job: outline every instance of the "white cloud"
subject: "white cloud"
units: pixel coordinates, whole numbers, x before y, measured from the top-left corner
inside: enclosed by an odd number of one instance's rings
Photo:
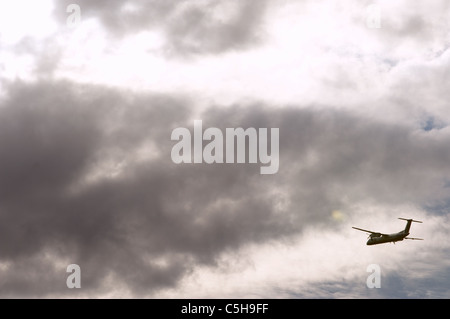
[[[26,0],[19,0],[15,1],[2,1],[0,4],[0,43],[3,45],[12,45],[17,43],[23,38],[27,36],[35,38],[42,39],[51,34],[57,29],[57,24],[51,17],[53,6],[53,1],[51,0],[34,1]]]
[[[154,1],[155,10],[149,10],[152,4],[133,1],[126,4],[81,1],[82,18],[80,26],[68,28],[64,22],[67,15],[61,2],[20,0],[0,3],[0,73],[2,98],[7,95],[15,80],[44,84],[46,98],[35,108],[44,112],[48,101],[73,103],[75,110],[81,104],[93,122],[86,122],[91,129],[104,127],[97,114],[86,111],[92,100],[106,108],[115,106],[114,97],[97,99],[89,95],[101,86],[128,92],[117,100],[137,108],[118,108],[107,143],[123,143],[119,151],[109,144],[104,146],[107,151],[85,166],[81,159],[73,165],[82,171],[71,185],[78,193],[112,184],[122,191],[125,177],[133,184],[154,185],[142,177],[136,181],[134,174],[149,172],[141,167],[160,161],[164,155],[155,140],[143,138],[151,124],[159,130],[160,122],[170,125],[202,116],[225,123],[233,122],[225,106],[236,104],[253,112],[247,118],[282,124],[289,149],[279,150],[291,163],[282,163],[281,172],[265,185],[254,186],[255,180],[244,180],[255,190],[263,189],[269,206],[267,214],[293,223],[306,222],[293,233],[262,243],[232,237],[243,234],[227,228],[230,242],[217,240],[217,255],[206,248],[205,259],[217,257],[215,261],[199,262],[188,277],[185,272],[195,261],[171,270],[183,280],[172,279],[175,287],[153,292],[151,296],[174,297],[419,297],[448,297],[445,274],[450,267],[445,258],[450,248],[445,237],[449,227],[447,213],[448,199],[446,149],[450,129],[446,126],[449,121],[450,6],[447,1],[377,1],[381,11],[381,28],[367,27],[367,9],[374,1],[266,1],[259,7],[249,0],[238,3],[206,1],[196,2]],[[206,203],[193,219],[200,230],[210,224],[220,229],[222,221],[229,222],[242,207],[259,208],[250,198],[228,195]],[[413,237],[425,237],[425,241],[367,247],[365,234],[350,229],[354,226],[394,233],[404,226],[396,217],[422,219],[425,224],[413,225]],[[193,199],[199,189],[167,183],[181,188],[170,195],[180,199],[164,206],[155,195],[164,222],[170,224],[173,211],[200,209]],[[73,97],[50,98],[68,90],[62,85],[50,90],[48,80],[65,83],[85,83],[90,90],[75,103]],[[383,270],[382,289],[369,291],[365,286],[367,265],[377,262]],[[185,239],[174,238],[168,249],[191,249],[190,253],[201,255],[196,246],[204,238],[181,232]],[[151,267],[159,268],[148,280],[171,277],[169,266],[178,262],[159,254]],[[119,289],[103,296],[132,296],[137,293],[121,281]],[[112,272],[100,281],[108,287],[120,279]],[[78,123],[74,133],[85,142],[89,133]],[[183,97],[183,108],[178,101],[158,100],[158,95]],[[147,111],[160,103],[170,111],[153,114]],[[37,111],[34,124],[38,129],[45,117]],[[155,94],[136,102],[135,92]],[[285,105],[312,112],[298,113],[287,111]],[[259,233],[250,223],[243,225],[243,231]],[[215,191],[215,181],[203,184],[208,191]],[[36,103],[36,94],[28,91],[31,103]],[[227,178],[222,183],[228,187],[236,182]],[[79,123],[86,123],[85,118],[76,112]],[[121,13],[124,19],[115,20],[115,13]],[[430,207],[443,206],[438,213]],[[1,269],[11,263],[0,261]],[[222,217],[221,208],[231,215]],[[59,125],[49,131],[59,133]],[[331,109],[337,113],[319,113]]]
[[[431,216],[424,211],[408,206],[392,207],[371,206],[366,203],[348,213],[348,220],[336,223],[334,227],[310,227],[301,235],[290,239],[262,244],[251,244],[238,250],[224,253],[214,266],[199,267],[178,286],[174,289],[164,290],[153,296],[167,298],[208,298],[212,296],[220,298],[368,298],[388,296],[400,298],[413,297],[424,297],[445,298],[449,296],[448,292],[439,290],[447,285],[448,277],[442,282],[426,286],[426,281],[441,275],[442,269],[449,269],[450,263],[441,257],[450,249],[445,237],[450,227],[448,216]],[[404,229],[404,222],[396,219],[397,215],[424,219],[424,224],[414,224],[411,230],[411,235],[424,237],[426,241],[411,241],[405,240],[396,244],[386,244],[375,246],[366,246],[366,234],[350,228],[355,225],[383,232],[396,232]],[[370,264],[378,264],[381,269],[381,289],[369,289],[365,283],[371,272],[366,271]],[[411,291],[398,287],[394,287],[396,279],[403,281]]]

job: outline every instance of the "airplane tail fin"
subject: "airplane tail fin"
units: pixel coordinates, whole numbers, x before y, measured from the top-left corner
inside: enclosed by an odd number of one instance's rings
[[[412,222],[422,223],[422,221],[415,220],[411,219],[399,218],[398,219],[407,221],[407,224],[405,228],[405,232],[409,234],[409,232],[411,225]]]

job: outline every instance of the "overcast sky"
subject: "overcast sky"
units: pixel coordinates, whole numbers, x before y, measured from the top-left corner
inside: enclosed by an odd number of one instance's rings
[[[105,0],[14,0],[0,3],[0,297],[182,298],[450,298],[450,83],[450,3],[446,0],[389,1],[243,0],[131,0],[127,1]],[[273,175],[260,175],[260,164],[175,164],[171,158],[173,129],[184,126],[192,131],[194,120],[202,120],[203,128],[279,128],[279,171]],[[406,224],[397,217],[413,218],[424,222],[411,226],[411,236],[426,239],[366,247],[367,234],[350,228],[354,226],[385,233],[401,231]],[[66,284],[68,264],[78,264],[81,269],[81,289],[69,289]],[[381,266],[381,287],[370,289],[366,284],[369,264]],[[72,2],[82,11],[79,18],[67,8]]]

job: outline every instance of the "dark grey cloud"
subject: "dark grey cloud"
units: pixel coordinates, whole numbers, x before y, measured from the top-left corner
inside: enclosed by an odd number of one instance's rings
[[[0,145],[6,152],[2,159],[0,172],[1,228],[2,241],[9,244],[0,247],[0,262],[22,265],[4,270],[1,294],[5,296],[45,295],[59,291],[70,292],[59,279],[64,269],[59,270],[58,280],[49,280],[41,286],[29,278],[42,278],[36,273],[47,267],[53,273],[52,259],[38,258],[47,252],[57,258],[80,264],[83,272],[83,293],[96,291],[106,276],[113,274],[132,289],[133,293],[148,293],[158,288],[172,285],[197,263],[212,263],[220,252],[245,243],[276,237],[285,232],[286,222],[273,216],[269,199],[258,192],[258,183],[249,177],[258,174],[259,170],[247,171],[246,167],[220,166],[177,166],[170,161],[171,142],[170,137],[171,129],[185,122],[190,104],[180,99],[161,96],[132,96],[96,87],[51,83],[31,85],[16,83],[10,86],[9,95],[2,108],[2,137]],[[95,173],[95,168],[108,159],[122,159],[146,143],[153,143],[162,154],[160,158],[127,166],[121,176],[115,179],[106,178],[90,184],[83,184],[83,176]],[[158,258],[164,260],[164,266],[151,263]]]
[[[148,231],[152,231],[160,208],[157,187],[153,182],[159,180],[156,168],[150,169],[151,173],[143,179],[125,179],[118,183],[108,181],[73,194],[70,189],[86,171],[96,164],[113,147],[124,153],[130,150],[128,138],[132,139],[133,147],[152,134],[157,136],[158,128],[154,128],[156,122],[165,125],[164,117],[179,102],[167,98],[163,101],[157,96],[145,101],[150,104],[148,111],[144,110],[138,114],[130,110],[122,117],[121,113],[125,104],[117,93],[88,87],[69,87],[65,84],[47,83],[42,85],[30,86],[19,84],[10,90],[8,99],[2,109],[2,138],[0,143],[3,150],[0,190],[2,204],[1,224],[3,240],[7,245],[2,246],[0,254],[2,260],[13,260],[23,266],[12,271],[20,274],[19,278],[27,278],[46,261],[35,257],[48,250],[82,265],[86,279],[86,288],[94,286],[110,271],[108,267],[122,269],[115,261],[119,255],[125,260],[141,260],[129,257],[139,252],[126,249],[128,237],[123,234],[133,229],[122,229],[129,221],[132,226],[133,216],[138,209],[144,220],[150,223]],[[28,294],[33,281],[26,285],[10,283],[16,277],[7,275],[1,294]],[[144,278],[155,278],[156,282],[168,278],[176,278],[176,267],[170,265],[169,270],[148,269]],[[105,127],[114,126],[117,121],[133,121],[134,125],[126,134],[117,135],[114,129],[106,132]],[[54,292],[55,286],[47,284],[41,286],[40,294],[45,294],[47,290]],[[184,113],[181,109],[170,118],[171,122]],[[139,263],[130,262],[132,274]],[[133,127],[141,129],[138,135]],[[99,259],[104,261],[92,267]],[[148,125],[143,129],[142,120]],[[140,197],[145,201],[136,201]]]
[[[184,96],[140,94],[89,85],[78,85],[67,82],[46,82],[31,84],[16,82],[6,86],[8,94],[0,109],[0,190],[0,260],[1,266],[0,296],[73,296],[77,294],[94,296],[107,292],[115,283],[127,287],[133,296],[143,296],[174,285],[199,265],[214,265],[220,254],[248,244],[289,237],[312,225],[332,226],[329,217],[332,211],[360,201],[374,201],[386,204],[407,203],[421,205],[446,198],[444,184],[450,173],[447,163],[450,157],[448,137],[431,135],[423,130],[385,124],[335,111],[317,111],[287,107],[275,110],[262,103],[230,106],[212,106],[202,114],[203,127],[276,127],[280,128],[280,169],[276,175],[259,175],[259,164],[174,164],[170,158],[172,130],[177,127],[194,127],[190,120],[195,103]],[[80,264],[82,271],[82,290],[73,291],[65,287],[65,267],[70,263]],[[116,176],[101,175],[106,163],[124,164]],[[138,153],[146,145],[155,156],[139,160]]]
[[[250,0],[230,2],[216,1],[181,1],[175,0],[125,1],[95,1],[81,0],[77,2],[81,9],[83,22],[92,17],[98,18],[111,37],[120,37],[144,31],[162,31],[166,38],[167,42],[163,53],[168,56],[217,53],[233,50],[242,50],[262,42],[264,38],[264,17],[268,4],[267,0],[258,1]],[[56,1],[54,13],[57,20],[61,23],[65,23],[68,16],[66,9],[72,1]]]

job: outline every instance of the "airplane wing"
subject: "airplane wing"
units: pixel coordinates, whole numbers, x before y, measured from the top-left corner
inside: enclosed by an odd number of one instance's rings
[[[354,229],[362,231],[373,234],[377,234],[387,236],[387,234],[385,234],[378,232],[371,231],[355,227],[351,227]]]
[[[365,230],[360,228],[354,227],[351,228],[362,231],[373,234],[377,233],[379,232],[368,231],[370,230]]]

